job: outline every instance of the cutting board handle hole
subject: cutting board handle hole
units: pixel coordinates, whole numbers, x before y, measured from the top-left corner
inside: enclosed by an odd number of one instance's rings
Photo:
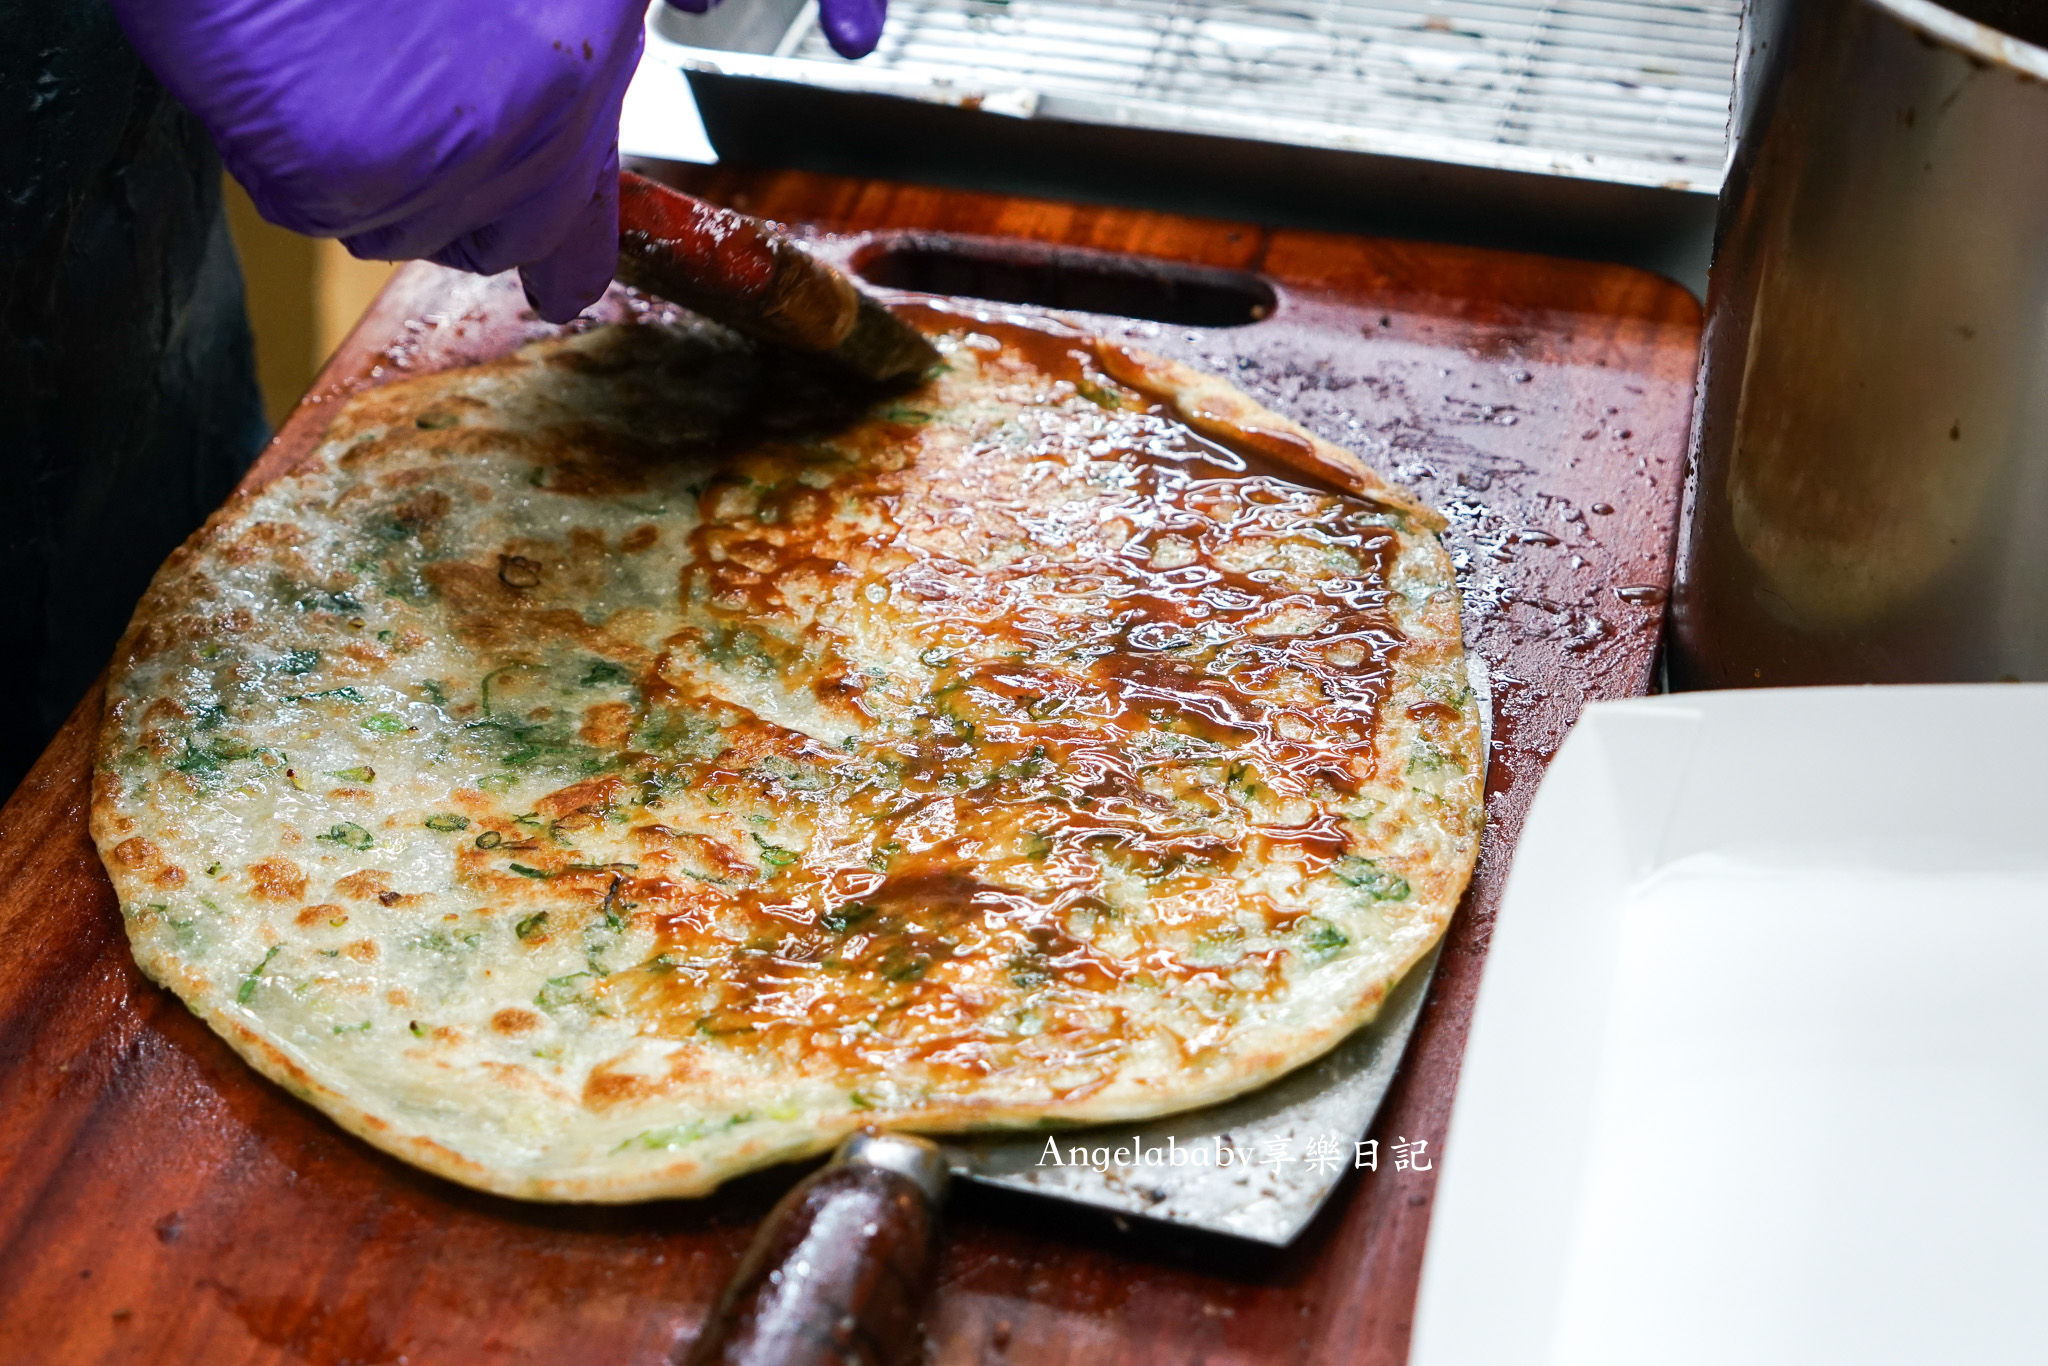
[[[907,232],[879,237],[856,251],[851,265],[864,279],[881,287],[1209,328],[1247,326],[1271,317],[1278,299],[1270,284],[1251,272],[1187,264],[1127,254],[1005,239]]]

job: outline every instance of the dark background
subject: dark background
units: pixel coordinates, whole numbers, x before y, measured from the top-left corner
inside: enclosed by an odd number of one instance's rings
[[[220,207],[220,165],[204,132],[141,67],[101,0],[0,0],[0,313],[0,795],[10,791],[99,671],[157,563],[223,499],[267,435],[255,386],[241,280]]]

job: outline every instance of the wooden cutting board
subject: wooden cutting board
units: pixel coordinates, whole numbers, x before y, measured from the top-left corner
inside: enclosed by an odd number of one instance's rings
[[[1050,1363],[1203,1362],[1398,1363],[1405,1357],[1416,1281],[1467,1022],[1510,852],[1543,767],[1585,701],[1643,693],[1651,680],[1670,574],[1699,312],[1676,285],[1620,267],[784,173],[705,171],[685,186],[749,211],[842,234],[821,244],[840,260],[913,227],[1077,246],[1260,272],[1279,298],[1269,319],[1235,328],[1130,325],[1146,345],[1212,369],[1369,460],[1446,512],[1467,595],[1469,640],[1492,666],[1497,713],[1485,848],[1404,1070],[1377,1125],[1385,1158],[1394,1139],[1425,1140],[1427,1170],[1354,1171],[1318,1220],[1283,1253],[1132,1227],[1066,1206],[968,1188],[956,1200],[929,1328],[932,1362]],[[0,819],[0,1362],[269,1364],[660,1363],[689,1339],[763,1212],[796,1173],[764,1172],[703,1200],[614,1208],[537,1207],[479,1195],[418,1173],[362,1145],[260,1078],[131,964],[115,900],[86,832],[88,780],[100,698],[84,699]],[[515,286],[415,265],[397,275],[248,477],[253,487],[310,451],[336,401],[362,386],[492,355],[552,330],[526,314]]]

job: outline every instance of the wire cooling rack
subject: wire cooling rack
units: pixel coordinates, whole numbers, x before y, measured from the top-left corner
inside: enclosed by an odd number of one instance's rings
[[[834,56],[818,28],[815,4],[756,0],[749,38],[692,31],[690,18],[671,12],[655,24],[655,34],[681,66],[963,105],[996,113],[1195,132],[1713,193],[1720,185],[1742,0],[1422,0],[1296,0],[1291,4],[1224,0],[893,0],[881,48],[858,64]]]

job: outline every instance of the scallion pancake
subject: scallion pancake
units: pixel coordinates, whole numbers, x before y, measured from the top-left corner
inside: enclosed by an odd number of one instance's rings
[[[1210,376],[1041,321],[919,310],[946,363],[922,385],[876,399],[706,325],[647,320],[538,342],[507,358],[358,394],[299,469],[221,511],[156,577],[113,664],[92,819],[139,961],[262,1071],[372,1143],[459,1182],[537,1200],[623,1200],[703,1192],[734,1173],[823,1150],[862,1124],[937,1131],[1143,1118],[1240,1094],[1318,1055],[1362,1023],[1441,933],[1465,886],[1480,838],[1482,749],[1440,519],[1342,451]]]

